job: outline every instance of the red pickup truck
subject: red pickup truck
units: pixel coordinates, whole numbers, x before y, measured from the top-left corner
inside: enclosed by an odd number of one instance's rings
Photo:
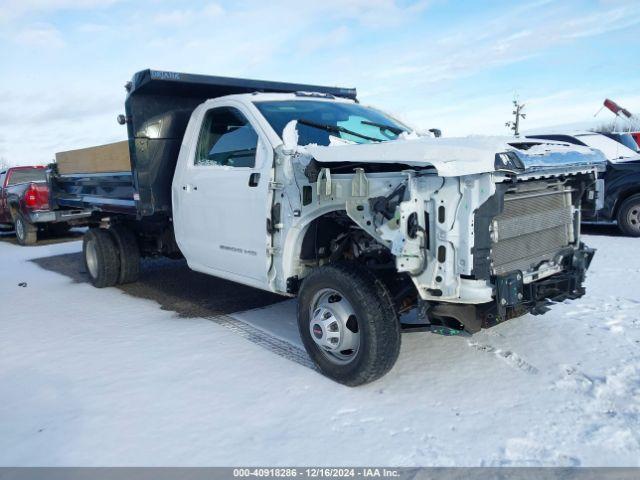
[[[0,227],[15,229],[17,240],[20,245],[33,245],[37,240],[38,232],[46,230],[54,234],[64,234],[69,228],[69,223],[57,213],[50,209],[49,198],[49,190],[46,181],[46,168],[42,167],[24,166],[26,167],[13,167],[6,170],[0,171]]]

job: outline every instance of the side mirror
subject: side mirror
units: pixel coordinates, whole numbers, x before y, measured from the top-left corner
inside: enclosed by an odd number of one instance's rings
[[[440,129],[436,128],[432,128],[427,131],[431,132],[436,138],[438,138],[442,136],[442,132]]]

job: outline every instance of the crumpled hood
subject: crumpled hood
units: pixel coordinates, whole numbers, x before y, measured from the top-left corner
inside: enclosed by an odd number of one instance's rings
[[[525,166],[526,172],[563,167],[579,167],[598,166],[607,161],[599,151],[585,147],[558,142],[534,140],[521,140],[510,137],[479,137],[440,138],[424,137],[413,139],[402,139],[378,143],[323,146],[311,145],[302,148],[320,163],[345,162],[370,163],[399,163],[411,166],[434,166],[439,175],[444,177],[477,174],[495,171],[495,154],[506,152],[514,152]],[[525,144],[529,149],[516,148],[517,144]]]

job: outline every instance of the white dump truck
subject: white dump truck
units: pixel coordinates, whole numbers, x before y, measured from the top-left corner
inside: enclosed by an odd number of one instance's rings
[[[87,271],[96,288],[136,281],[141,256],[183,257],[194,270],[291,297],[298,296],[298,330],[309,355],[325,375],[348,386],[371,382],[388,372],[397,360],[403,330],[426,329],[445,334],[470,334],[527,313],[542,314],[551,303],[583,296],[585,274],[594,252],[580,240],[580,206],[595,204],[595,172],[604,160],[599,151],[538,140],[506,138],[439,138],[416,130],[383,111],[359,103],[354,89],[280,83],[146,70],[137,73],[127,85],[126,113],[118,118],[128,128],[127,142],[61,153],[49,176],[52,204],[90,226],[83,247]]]

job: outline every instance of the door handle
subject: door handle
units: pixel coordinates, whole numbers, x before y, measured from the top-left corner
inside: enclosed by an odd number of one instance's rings
[[[260,178],[260,173],[252,173],[249,178],[249,184],[248,182],[249,187],[254,187],[258,186]]]
[[[187,192],[194,190],[197,191],[198,187],[194,185],[188,184],[182,186],[182,189]]]

